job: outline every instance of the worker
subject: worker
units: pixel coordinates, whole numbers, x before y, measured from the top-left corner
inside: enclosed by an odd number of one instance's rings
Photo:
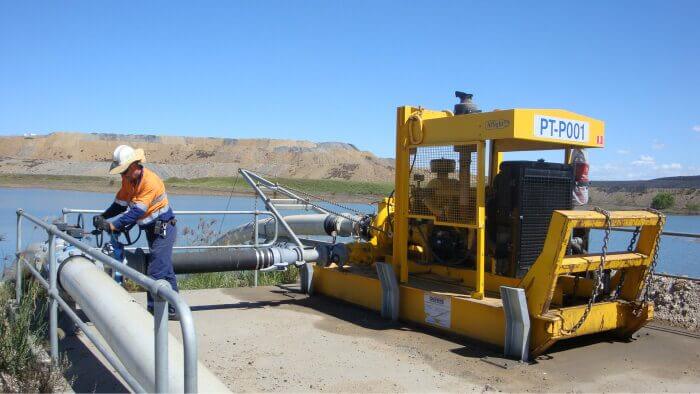
[[[126,145],[119,145],[113,153],[113,161],[109,171],[111,175],[121,174],[122,180],[122,185],[110,207],[100,215],[93,217],[93,223],[97,229],[112,232],[127,230],[136,224],[146,233],[149,249],[148,267],[147,274],[155,280],[163,279],[170,283],[173,290],[178,291],[176,279],[172,263],[172,253],[177,233],[175,216],[170,206],[163,181],[152,171],[144,167],[145,155],[143,149],[135,149]],[[169,304],[169,320],[178,320],[173,306]],[[153,298],[148,292],[148,310],[153,314]],[[106,220],[122,214],[111,222]]]

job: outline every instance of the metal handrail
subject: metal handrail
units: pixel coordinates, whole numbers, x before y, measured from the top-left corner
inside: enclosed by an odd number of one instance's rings
[[[22,268],[26,264],[34,277],[40,278],[39,282],[48,289],[48,295],[50,299],[50,317],[49,332],[51,347],[51,357],[54,362],[58,362],[57,314],[59,305],[80,328],[87,328],[85,325],[71,309],[59,294],[57,284],[57,271],[55,255],[55,237],[60,238],[80,250],[88,256],[118,271],[151,293],[155,301],[156,316],[154,320],[155,342],[155,380],[157,392],[168,392],[167,324],[163,324],[163,313],[167,314],[168,304],[172,304],[179,316],[182,335],[184,359],[184,389],[187,394],[197,392],[197,344],[193,318],[191,310],[177,292],[173,290],[167,282],[153,279],[96,250],[87,244],[61,231],[54,225],[49,224],[35,216],[17,209],[17,243],[16,292],[17,302],[21,302]],[[49,279],[48,284],[34,268],[20,257],[21,243],[21,218],[26,219],[45,230],[49,236]],[[93,335],[87,335],[100,351],[134,390],[140,392],[144,390],[127,370],[98,343]],[[83,330],[87,334],[88,330]]]
[[[696,233],[680,232],[666,231],[662,231],[661,235],[664,236],[683,237],[700,239],[700,234]],[[628,232],[633,233],[635,230],[627,228],[614,227],[610,229],[613,231],[624,232]]]
[[[289,197],[296,198],[302,201],[299,197],[275,184],[271,183],[265,179],[258,176],[256,174],[243,169],[239,169],[239,173],[243,176],[244,180],[253,188],[256,193],[263,201],[267,209],[273,213],[275,217],[282,225],[288,235],[293,241],[303,252],[304,246],[289,225],[276,208],[274,202],[260,189],[258,182],[268,188],[281,192]]]
[[[662,231],[660,235],[663,236],[677,237],[688,238],[700,239],[700,234],[696,233],[681,232],[667,231]],[[676,279],[680,279],[694,281],[700,281],[700,278],[662,273],[654,273],[654,275],[672,278]],[[611,230],[617,232],[624,232],[633,233],[636,231],[630,228],[612,227]]]
[[[188,210],[178,211],[176,210],[172,212],[176,215],[253,215],[255,238],[254,244],[211,245],[197,245],[175,246],[172,248],[175,250],[186,250],[217,249],[234,249],[257,248],[264,248],[274,246],[278,238],[279,224],[277,219],[273,212],[256,210],[203,210],[199,211],[193,210]],[[258,216],[262,215],[271,217],[274,222],[274,235],[270,241],[261,244],[257,242]],[[92,209],[84,209],[62,208],[62,220],[67,222],[67,215],[75,213],[79,213],[98,214],[103,212],[102,210]],[[133,250],[137,247],[127,247],[126,250]],[[144,250],[148,250],[148,248],[141,248]]]

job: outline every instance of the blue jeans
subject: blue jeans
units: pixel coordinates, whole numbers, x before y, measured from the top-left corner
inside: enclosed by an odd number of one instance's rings
[[[168,223],[165,237],[154,234],[154,225],[145,226],[143,230],[146,232],[147,239],[150,251],[148,261],[148,266],[147,275],[155,280],[163,279],[169,282],[173,290],[178,291],[178,288],[172,262],[173,247],[176,239],[177,229],[175,225]],[[153,309],[153,299],[150,293],[147,293],[148,305],[149,309]],[[174,312],[173,306],[169,304],[169,312]]]
[[[113,248],[113,255],[114,259],[120,262],[124,262],[124,246],[118,239],[118,233],[112,232],[114,233],[110,233],[110,242]],[[123,276],[120,272],[115,270],[114,273],[114,277],[115,281],[121,285],[123,282]]]

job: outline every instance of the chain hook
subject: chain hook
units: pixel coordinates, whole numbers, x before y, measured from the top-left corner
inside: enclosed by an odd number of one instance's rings
[[[561,329],[562,333],[566,335],[574,335],[586,320],[590,313],[593,304],[598,296],[602,286],[603,272],[606,263],[609,238],[611,231],[611,220],[609,211],[603,209],[599,207],[594,207],[595,211],[605,215],[605,225],[604,229],[605,233],[603,243],[600,263],[595,272],[595,283],[592,290],[592,293],[589,299],[585,310],[578,322],[569,330]]]

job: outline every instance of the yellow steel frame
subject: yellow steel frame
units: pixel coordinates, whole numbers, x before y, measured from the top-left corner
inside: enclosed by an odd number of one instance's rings
[[[614,211],[610,213],[611,226],[620,227],[640,227],[639,240],[635,252],[615,253],[609,255],[603,268],[617,270],[619,276],[625,270],[625,278],[619,299],[612,302],[593,303],[590,314],[581,328],[574,333],[568,332],[584,312],[586,305],[570,307],[551,307],[556,299],[557,287],[561,287],[563,282],[570,282],[570,273],[594,271],[600,266],[602,258],[601,254],[591,254],[584,256],[565,256],[566,248],[574,228],[604,228],[607,220],[603,214],[593,211],[554,211],[542,252],[518,286],[525,289],[530,316],[534,321],[533,326],[540,328],[533,331],[532,346],[535,352],[542,352],[559,339],[602,331],[615,330],[623,334],[631,334],[644,324],[653,314],[653,309],[649,306],[640,304],[636,302],[644,285],[644,280],[650,268],[656,245],[656,240],[660,235],[663,226],[664,218],[648,211]],[[588,296],[591,288],[587,283]]]
[[[381,307],[381,286],[376,275],[355,272],[352,268],[380,261],[391,263],[399,279],[400,295],[400,318],[423,324],[427,323],[424,297],[428,294],[449,298],[451,307],[451,324],[444,329],[498,345],[503,345],[505,318],[498,292],[500,286],[515,286],[525,289],[532,324],[531,351],[538,355],[559,339],[610,330],[629,336],[653,316],[653,308],[636,302],[650,265],[656,238],[659,234],[663,219],[648,212],[612,212],[612,226],[641,226],[637,250],[632,253],[610,254],[604,268],[618,270],[612,284],[620,283],[622,271],[626,274],[619,300],[594,303],[585,323],[575,332],[570,331],[585,311],[586,305],[562,307],[564,294],[587,298],[592,290],[592,281],[572,274],[596,270],[601,259],[599,255],[565,257],[566,246],[574,228],[603,228],[606,219],[599,213],[587,211],[556,211],[553,215],[542,254],[522,280],[496,275],[485,270],[487,260],[485,242],[486,140],[490,140],[489,153],[489,181],[497,174],[503,152],[518,150],[565,149],[564,159],[568,163],[573,148],[603,147],[604,126],[602,121],[562,110],[516,109],[455,116],[449,111],[436,111],[415,107],[398,107],[396,126],[396,173],[394,198],[382,200],[374,225],[385,230],[368,242],[350,245],[350,269],[332,267],[318,267],[314,275],[314,291],[377,310]],[[477,145],[477,180],[476,223],[468,225],[452,223],[444,224],[469,228],[476,233],[476,269],[459,269],[436,265],[416,264],[408,259],[408,220],[412,217],[408,211],[409,179],[409,159],[412,149],[428,145]],[[564,141],[540,137],[534,132],[535,120],[539,115],[585,122],[589,127],[586,141]],[[426,275],[443,278],[445,286],[427,287],[417,279]]]

